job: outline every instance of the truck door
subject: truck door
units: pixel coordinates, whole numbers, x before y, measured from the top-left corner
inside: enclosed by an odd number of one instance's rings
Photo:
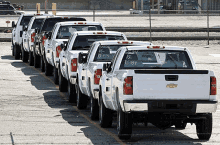
[[[110,96],[112,96],[112,92],[113,86],[112,88],[113,84],[114,70],[115,64],[120,52],[121,51],[117,52],[112,60],[110,68],[111,68],[110,72],[108,72],[106,76],[105,85],[106,87],[104,91],[105,91],[107,96],[109,99],[113,97]]]

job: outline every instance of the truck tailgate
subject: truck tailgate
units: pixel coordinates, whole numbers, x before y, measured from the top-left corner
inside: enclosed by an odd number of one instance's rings
[[[208,100],[209,98],[210,84],[210,77],[207,70],[134,70],[135,73],[133,77],[133,99],[148,99],[152,100],[156,99],[177,100]]]

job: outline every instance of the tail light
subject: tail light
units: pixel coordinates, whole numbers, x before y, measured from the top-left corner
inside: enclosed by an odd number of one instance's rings
[[[72,72],[76,72],[77,70],[77,58],[75,58],[71,60],[71,70]]]
[[[123,90],[123,94],[126,95],[133,95],[133,77],[131,76],[127,76],[124,80]]]
[[[102,69],[98,69],[95,71],[94,78],[94,84],[99,84],[100,79],[102,75]]]
[[[37,33],[32,33],[31,36],[31,42],[34,42],[34,38],[36,34]]]
[[[216,78],[215,77],[211,77],[210,80],[210,95],[216,95],[217,94],[216,91],[217,93],[216,84]]]
[[[56,49],[56,57],[58,58],[60,53],[62,50],[60,46],[57,46]]]
[[[42,41],[43,47],[46,39],[48,39],[44,36],[43,36]]]

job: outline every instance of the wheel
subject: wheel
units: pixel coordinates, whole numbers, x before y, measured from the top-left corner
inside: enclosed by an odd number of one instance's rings
[[[52,75],[53,71],[53,66],[48,63],[46,59],[44,65],[45,63],[44,67],[45,65],[45,75],[48,76]]]
[[[57,84],[59,83],[58,70],[54,65],[53,70],[53,75],[54,83]]]
[[[33,52],[29,51],[29,65],[32,66],[34,65]]]
[[[93,96],[91,96],[90,99],[90,116],[91,120],[98,120],[99,118],[99,111],[98,100],[93,98]]]
[[[66,92],[68,88],[67,87],[67,80],[63,77],[61,72],[60,71],[59,69],[59,88],[60,92]]]
[[[40,56],[36,54],[35,53],[34,60],[34,66],[35,68],[39,68],[40,66],[40,62],[39,64],[40,58]]]
[[[75,85],[71,84],[69,80],[68,83],[68,90],[69,102],[72,103],[76,103],[76,94]]]
[[[82,93],[79,87],[78,80],[77,83],[75,85],[76,92],[77,98],[77,108],[80,109],[86,109],[87,107],[87,103],[88,99],[86,95],[82,94]]]
[[[118,104],[117,119],[117,127],[118,137],[121,139],[129,139],[131,138],[132,130],[132,114],[123,112],[119,103],[118,102],[119,106]]]
[[[102,96],[100,96],[99,112],[99,123],[101,127],[105,128],[110,127],[112,126],[113,116],[112,111],[110,109],[106,108],[103,102]]]
[[[22,61],[24,62],[28,62],[28,52],[24,51],[23,46],[21,47],[22,53]]]
[[[197,135],[200,140],[209,140],[211,136],[212,132],[212,114],[210,113],[208,114],[206,114],[206,119],[202,119],[200,120],[196,123],[196,127]]]
[[[15,55],[14,53],[15,57],[16,60],[20,59],[20,47],[17,45],[15,45]]]
[[[45,67],[44,64],[45,66],[43,56],[41,56],[40,59],[40,68],[43,73],[45,71]]]
[[[185,128],[187,124],[188,123],[185,123],[179,122],[175,124],[175,128],[178,129],[185,129]]]

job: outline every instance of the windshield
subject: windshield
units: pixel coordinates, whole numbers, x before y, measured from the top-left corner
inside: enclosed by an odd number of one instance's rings
[[[124,40],[124,37],[123,36],[107,35],[87,35],[85,36],[77,36],[75,40],[74,44],[72,48],[72,50],[83,50],[83,49],[87,50],[89,49],[91,44],[96,41],[112,40]]]
[[[52,31],[52,30],[54,26],[57,22],[70,21],[87,21],[83,18],[54,18],[56,19],[52,18],[50,19],[46,19],[43,25],[41,32],[43,31],[47,31],[48,32]]]
[[[32,29],[40,28],[41,25],[43,21],[43,19],[35,19],[31,28]]]
[[[20,24],[20,25],[24,26],[22,25],[26,25],[27,26],[30,20],[33,16],[23,16],[21,21]]]
[[[97,51],[96,52],[94,59],[94,62],[100,62],[102,61],[107,62],[111,62],[111,61],[116,53],[117,50],[121,47],[126,46],[130,46],[128,45],[100,45]]]
[[[57,39],[68,39],[74,32],[79,31],[101,31],[103,30],[101,26],[99,25],[70,25],[66,26],[61,26],[58,31],[56,38]]]
[[[136,50],[134,51],[130,50],[124,53],[126,54],[123,57],[120,67],[120,69],[193,69],[188,54],[184,51],[170,51],[164,50],[165,51],[156,50]]]

